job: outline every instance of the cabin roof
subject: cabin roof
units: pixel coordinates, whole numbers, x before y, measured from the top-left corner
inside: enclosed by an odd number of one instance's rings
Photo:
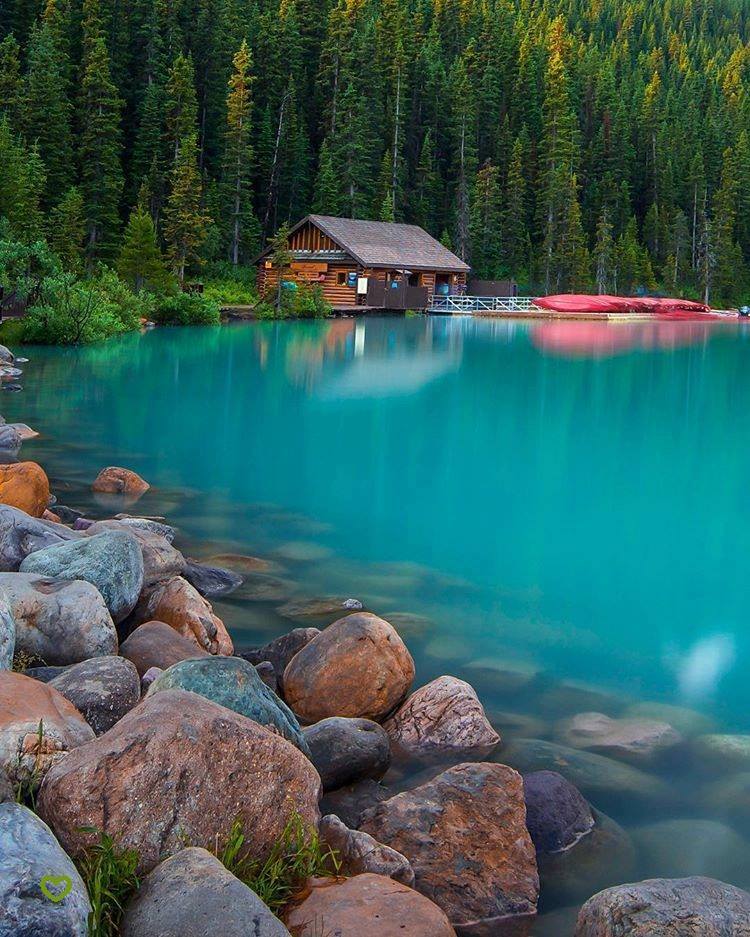
[[[363,266],[455,272],[469,272],[469,266],[420,227],[415,225],[343,218],[314,214],[310,214],[292,228],[292,232],[309,221],[325,233]]]

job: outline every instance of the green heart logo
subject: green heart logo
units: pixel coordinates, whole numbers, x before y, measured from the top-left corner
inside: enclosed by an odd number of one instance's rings
[[[61,902],[72,891],[72,881],[69,876],[62,874],[57,876],[51,875],[45,875],[40,882],[40,887],[44,895],[50,900],[55,903]]]

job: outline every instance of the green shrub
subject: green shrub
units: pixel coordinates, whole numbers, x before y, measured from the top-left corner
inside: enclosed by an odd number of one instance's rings
[[[121,850],[117,848],[112,837],[89,826],[84,831],[99,834],[99,841],[88,848],[77,864],[81,875],[86,885],[92,908],[89,918],[89,937],[117,937],[121,918],[126,904],[140,885],[136,872],[139,859],[138,853],[132,849]]]
[[[219,280],[204,280],[203,294],[204,298],[216,301],[221,305],[253,305],[257,300],[257,294],[254,288],[242,282],[232,279],[223,279]]]
[[[281,308],[277,309],[275,303],[275,297],[268,296],[254,307],[254,312],[257,318],[263,319],[286,318],[319,318],[328,316],[331,312],[331,305],[325,300],[321,287],[317,284],[310,286],[306,284],[298,284],[295,289],[286,288],[282,289],[281,300]]]
[[[157,300],[150,317],[159,325],[218,325],[220,321],[220,308],[218,303],[214,300],[206,298],[200,294],[180,293],[176,295],[163,297]]]

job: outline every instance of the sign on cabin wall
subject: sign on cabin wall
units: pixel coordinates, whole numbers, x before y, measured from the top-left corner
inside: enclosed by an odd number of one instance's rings
[[[351,288],[355,287],[357,283],[357,275],[356,271],[349,271],[347,275],[347,286]]]
[[[291,265],[291,269],[296,272],[304,273],[309,275],[324,274],[328,271],[328,263],[302,262],[294,261]]]

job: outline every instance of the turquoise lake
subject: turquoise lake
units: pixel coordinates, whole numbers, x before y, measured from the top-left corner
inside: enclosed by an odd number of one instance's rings
[[[22,452],[46,466],[61,502],[104,516],[88,488],[103,465],[124,465],[141,473],[154,486],[135,511],[163,515],[180,529],[179,546],[198,558],[233,551],[273,560],[271,574],[216,605],[238,647],[268,640],[296,624],[276,611],[288,598],[351,596],[398,624],[415,658],[419,683],[445,672],[472,682],[504,739],[533,734],[554,738],[554,720],[588,709],[618,714],[642,700],[690,708],[711,718],[720,731],[750,733],[750,586],[750,330],[739,324],[534,322],[416,317],[234,325],[202,329],[162,329],[85,349],[28,348],[22,393],[3,395],[4,417],[29,423],[43,434]],[[676,791],[670,804],[634,805],[625,795],[609,797],[603,808],[631,830],[669,817],[710,820],[715,845],[688,857],[682,839],[666,846],[663,859],[639,857],[637,872],[699,871],[747,885],[745,841],[722,836],[718,821],[750,833],[750,763],[740,771],[731,798],[714,788],[727,772],[711,772],[685,750],[655,769]]]

